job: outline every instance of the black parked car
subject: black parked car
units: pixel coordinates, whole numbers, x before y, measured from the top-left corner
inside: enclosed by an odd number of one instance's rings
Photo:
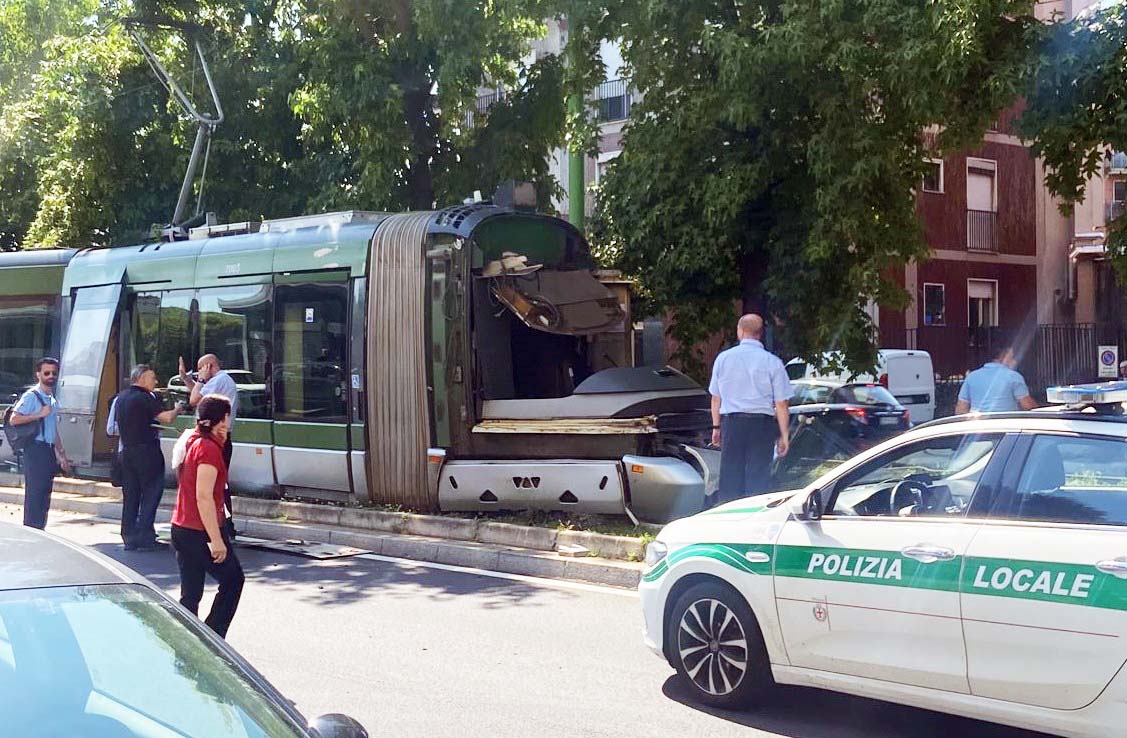
[[[907,429],[911,426],[910,414],[883,385],[872,383],[840,383],[822,380],[800,380],[793,383],[795,395],[790,402],[792,418],[816,416],[837,424],[840,431],[849,436],[874,441],[881,441]]]

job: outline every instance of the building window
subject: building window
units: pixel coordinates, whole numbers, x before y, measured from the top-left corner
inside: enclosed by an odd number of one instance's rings
[[[994,280],[969,279],[967,283],[968,289],[968,327],[975,328],[997,327],[998,323],[998,282]]]
[[[922,188],[924,192],[943,193],[944,182],[943,177],[944,166],[942,160],[933,159],[925,162],[925,173],[922,183]]]
[[[997,178],[996,163],[990,160],[967,158],[967,247],[968,251],[998,253],[998,245],[996,221],[997,201]]]
[[[945,325],[945,288],[944,284],[924,283],[924,326],[940,326]]]
[[[1127,180],[1116,180],[1112,182],[1112,201],[1106,205],[1106,216],[1105,220],[1109,222],[1121,218],[1127,208]]]
[[[598,154],[595,170],[595,184],[602,184],[602,183],[611,164],[619,155],[621,151],[614,151],[610,152],[605,152]]]
[[[997,166],[995,161],[981,159],[967,158],[967,208],[973,211],[996,212],[997,208]]]

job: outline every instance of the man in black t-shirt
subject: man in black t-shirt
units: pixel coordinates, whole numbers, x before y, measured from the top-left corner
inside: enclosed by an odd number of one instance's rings
[[[116,399],[116,419],[122,446],[122,481],[123,497],[121,533],[126,550],[152,550],[156,548],[155,517],[163,493],[165,466],[155,423],[170,425],[180,413],[179,407],[163,412],[161,402],[153,393],[157,385],[157,376],[149,366],[142,364],[135,367],[130,376],[131,386],[122,391]]]

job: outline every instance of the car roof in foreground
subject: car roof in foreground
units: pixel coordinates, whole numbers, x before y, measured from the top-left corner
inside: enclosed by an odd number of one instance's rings
[[[45,587],[58,587],[102,584],[142,583],[142,579],[111,559],[88,550],[78,545],[35,529],[13,524],[0,522],[0,591]]]
[[[1031,426],[1029,430],[1040,430],[1047,429],[1048,421],[1060,421],[1104,424],[1116,434],[1127,434],[1127,415],[1118,415],[1051,407],[1027,411],[988,413],[973,413],[936,419],[916,426],[918,430],[956,424],[996,421],[1007,421],[1009,425],[1016,421],[1023,421]]]

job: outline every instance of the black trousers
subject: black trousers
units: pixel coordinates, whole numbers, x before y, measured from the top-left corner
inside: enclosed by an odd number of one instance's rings
[[[775,445],[779,437],[778,420],[773,416],[754,414],[728,414],[721,417],[721,465],[718,494],[718,504],[765,492],[768,486]]]
[[[225,638],[239,603],[245,579],[244,573],[232,542],[225,533],[223,537],[228,549],[227,556],[223,562],[218,564],[213,561],[208,544],[208,536],[206,532],[173,525],[171,535],[181,578],[181,594],[180,603],[187,609],[198,616],[199,607],[203,594],[206,575],[210,574],[220,585],[205,623],[220,636]]]
[[[58,470],[56,457],[53,446],[41,441],[32,441],[26,445],[22,453],[21,463],[24,475],[25,496],[24,500],[23,521],[25,526],[44,529],[47,523],[53,485],[53,479]]]
[[[233,507],[230,489],[229,477],[233,452],[233,442],[229,433],[225,440],[222,454],[228,473],[228,483],[224,491],[224,502],[229,514],[224,523],[224,531],[231,539],[235,539],[236,533],[233,515]]]
[[[163,454],[159,445],[155,443],[124,447],[122,454],[122,485],[123,495],[121,533],[124,544],[129,547],[154,545],[156,541],[155,519],[163,493],[165,470]]]

